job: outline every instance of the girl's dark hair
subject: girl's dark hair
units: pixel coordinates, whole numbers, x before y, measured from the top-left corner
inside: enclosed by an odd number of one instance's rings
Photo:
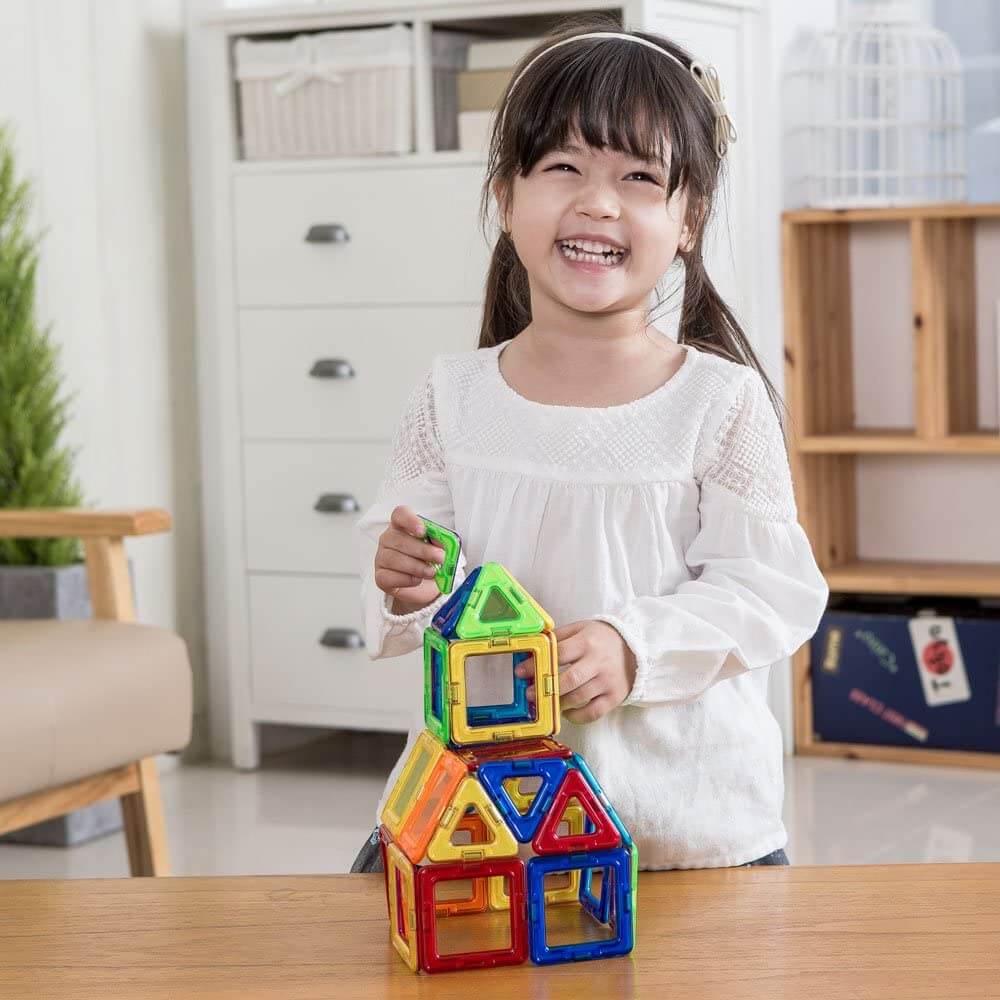
[[[665,161],[669,146],[670,161],[666,201],[680,188],[687,190],[687,222],[694,239],[689,250],[677,250],[686,270],[678,341],[753,368],[761,375],[780,417],[780,399],[734,314],[717,291],[706,271],[702,255],[703,239],[722,165],[715,151],[715,118],[711,103],[687,69],[693,57],[675,42],[653,32],[631,31],[632,35],[648,40],[678,58],[684,65],[622,38],[585,39],[553,49],[522,75],[512,93],[509,84],[496,111],[481,202],[481,221],[488,240],[488,203],[495,184],[509,196],[517,173],[525,177],[544,154],[568,141],[575,131],[592,148],[609,148],[630,156]],[[511,339],[532,321],[528,279],[510,236],[501,228],[487,276],[479,347],[489,347]],[[536,55],[559,40],[592,31],[623,31],[612,16],[584,15],[564,23],[526,54],[512,73],[512,82]]]

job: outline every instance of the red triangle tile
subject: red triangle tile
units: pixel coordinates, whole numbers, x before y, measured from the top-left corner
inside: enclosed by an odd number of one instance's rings
[[[579,770],[571,769],[566,774],[553,800],[532,841],[532,847],[537,854],[556,854],[598,850],[621,845],[621,838],[615,826]],[[576,798],[594,827],[593,832],[560,836],[558,830],[566,808],[572,798]]]

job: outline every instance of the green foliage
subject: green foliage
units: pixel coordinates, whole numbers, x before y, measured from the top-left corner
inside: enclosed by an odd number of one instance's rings
[[[16,178],[13,149],[8,130],[0,125],[0,509],[19,509],[31,507],[83,507],[82,491],[72,477],[73,452],[58,443],[68,419],[68,401],[60,396],[59,347],[51,341],[48,331],[39,328],[35,318],[35,290],[38,259],[35,239],[27,233],[30,185]],[[0,539],[0,564],[57,566],[77,562],[80,557],[79,542],[74,539]]]

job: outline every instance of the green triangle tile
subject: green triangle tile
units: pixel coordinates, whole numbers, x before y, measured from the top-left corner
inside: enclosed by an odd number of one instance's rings
[[[482,622],[492,624],[517,621],[519,615],[518,610],[504,594],[500,587],[493,587],[485,598],[480,616]]]
[[[547,625],[537,605],[507,570],[500,563],[485,563],[481,570],[455,629],[456,637],[463,639],[488,638],[503,635],[526,635],[541,633]]]

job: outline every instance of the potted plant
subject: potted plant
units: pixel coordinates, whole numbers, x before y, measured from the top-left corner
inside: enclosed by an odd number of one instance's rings
[[[69,400],[62,395],[58,347],[35,318],[35,288],[38,259],[36,238],[29,234],[30,185],[16,178],[14,153],[9,130],[0,125],[0,509],[84,506],[83,492],[73,477],[74,452],[60,442],[68,417]],[[78,539],[0,539],[0,619],[90,618],[91,610],[81,546]],[[121,827],[120,810],[116,799],[5,835],[0,840],[26,843],[73,844]]]

